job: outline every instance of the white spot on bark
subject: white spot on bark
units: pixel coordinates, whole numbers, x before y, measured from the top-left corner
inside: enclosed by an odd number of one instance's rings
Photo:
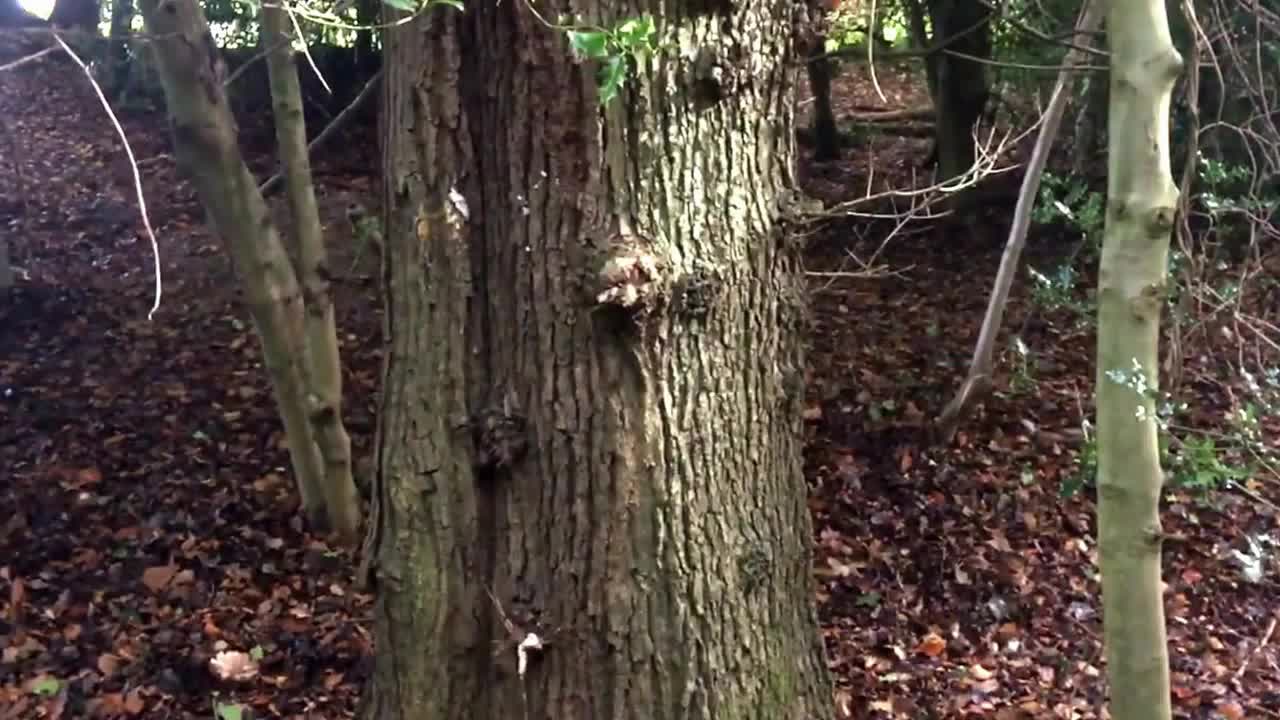
[[[528,662],[529,650],[539,650],[543,648],[543,644],[539,636],[534,633],[528,633],[517,647],[518,676],[523,677],[526,673]]]
[[[455,187],[450,189],[448,197],[452,205],[453,210],[464,220],[469,219],[469,209],[465,198]]]

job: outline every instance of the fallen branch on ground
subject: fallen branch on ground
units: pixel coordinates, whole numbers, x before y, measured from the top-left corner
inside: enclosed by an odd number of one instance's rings
[[[889,122],[905,120],[934,120],[935,112],[932,106],[924,106],[924,107],[895,110],[887,110],[869,111],[849,113],[843,117],[856,122],[870,123],[883,122]]]

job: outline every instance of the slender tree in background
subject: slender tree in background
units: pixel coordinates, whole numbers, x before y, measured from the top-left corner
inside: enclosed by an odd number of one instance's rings
[[[111,97],[118,98],[127,86],[130,73],[130,46],[129,42],[132,22],[134,15],[134,0],[112,0],[111,5],[109,31],[105,65],[106,89]]]
[[[464,12],[439,7],[386,34],[385,203],[388,215],[384,274],[389,330],[370,565],[378,592],[376,665],[366,719],[427,720],[757,718],[764,720],[821,720],[835,712],[812,604],[810,522],[799,458],[803,376],[797,334],[805,300],[796,276],[799,246],[782,231],[798,197],[791,188],[793,45],[791,1],[679,3],[548,0],[537,4],[470,2]],[[657,52],[633,65],[624,57],[583,60],[647,34],[651,16]],[[602,106],[597,74],[620,63],[628,79],[617,98]],[[565,16],[610,30],[575,33],[572,43],[545,22]]]
[[[1165,3],[1161,0],[1112,0],[1107,19],[1112,58],[1108,134],[1108,177],[1106,225],[1099,269],[1097,377],[1098,461],[1098,530],[1104,613],[1104,637],[1111,694],[1111,716],[1123,720],[1167,720],[1171,714],[1167,644],[1162,601],[1160,496],[1163,482],[1155,410],[1161,306],[1165,302],[1167,255],[1178,195],[1170,169],[1169,118],[1172,89],[1183,64],[1171,41]]]
[[[0,237],[0,290],[9,288],[13,286],[14,276],[10,260],[7,239]]]
[[[355,498],[355,492],[329,487],[324,464],[315,438],[306,396],[305,373],[306,341],[304,296],[264,200],[238,148],[236,127],[224,89],[225,71],[200,6],[195,0],[143,0],[140,5],[149,34],[165,95],[178,161],[192,180],[216,233],[221,237],[245,285],[245,301],[257,328],[290,448],[290,454],[305,511],[314,528],[326,529],[331,517],[344,517],[345,511],[335,512],[325,506],[341,497]],[[341,527],[341,539],[354,541],[355,529]]]
[[[302,361],[306,410],[324,463],[324,489],[330,524],[340,536],[353,545],[359,538],[360,505],[352,475],[351,443],[342,418],[342,368],[325,241],[313,184],[301,90],[293,45],[287,39],[291,24],[282,8],[269,2],[262,5],[262,45],[273,49],[266,55],[276,137],[293,224],[293,233],[298,258],[305,313]]]
[[[936,82],[932,86],[935,115],[935,147],[940,181],[955,178],[970,170],[976,158],[976,145],[973,135],[975,126],[987,105],[990,93],[986,67],[982,61],[991,57],[992,45],[990,21],[992,13],[991,7],[981,0],[927,0],[932,30],[932,43],[945,44],[945,49],[930,54],[927,59]]]
[[[936,161],[940,180],[953,179],[970,170],[976,158],[976,145],[973,135],[974,125],[982,115],[990,96],[989,83],[985,62],[992,58],[992,6],[982,0],[903,0],[912,39],[917,51],[925,53],[926,76],[934,110],[935,128],[933,156]]]
[[[7,180],[17,190],[18,196],[21,200],[17,207],[10,210],[19,220],[12,227],[20,227],[19,223],[25,221],[26,209],[25,197],[26,193],[20,150],[5,118],[0,115],[0,141],[7,152],[7,161],[1,171],[9,174],[11,179]],[[11,288],[15,280],[10,258],[8,233],[2,233],[0,237],[0,290]]]
[[[1042,117],[1041,128],[1022,181],[1008,237],[966,378],[937,420],[938,440],[950,443],[961,421],[990,392],[994,368],[994,352],[1010,290],[1020,266],[1020,258],[1031,222],[1032,210],[1037,199],[1043,172],[1056,139],[1075,75],[1085,53],[1082,49],[1073,48],[1066,55],[1048,105]],[[1097,30],[1105,10],[1092,0],[1084,0],[1073,40],[1081,48],[1089,47],[1089,34]]]
[[[829,15],[839,6],[839,0],[810,0],[806,4],[808,15],[807,21],[817,28],[811,32],[803,30],[796,35],[807,45],[805,67],[810,92],[813,96],[811,119],[811,130],[815,161],[822,162],[839,158],[841,141],[832,103],[832,83],[835,64],[826,47],[826,33],[831,22]],[[867,32],[867,41],[872,43],[871,32]]]
[[[382,3],[377,0],[355,0],[357,16],[356,23],[362,28],[357,31],[353,49],[355,56],[355,64],[358,71],[371,73],[380,60],[378,51],[374,47],[374,31],[372,27],[380,21]]]
[[[819,162],[828,161],[839,157],[841,140],[834,113],[831,94],[832,72],[833,61],[826,52],[824,35],[818,35],[811,44],[805,66],[813,100],[811,129],[814,148],[814,160]]]
[[[50,18],[51,23],[62,28],[70,28],[86,32],[96,32],[100,17],[100,5],[98,0],[56,0]]]

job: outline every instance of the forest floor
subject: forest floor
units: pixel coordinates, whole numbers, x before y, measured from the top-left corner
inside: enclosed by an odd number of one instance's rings
[[[371,599],[353,583],[351,557],[302,532],[294,516],[287,460],[250,321],[238,301],[231,271],[170,155],[164,116],[140,111],[123,118],[141,169],[163,265],[164,301],[151,321],[152,254],[136,210],[130,165],[82,75],[66,62],[46,60],[0,76],[0,112],[9,136],[0,138],[0,224],[23,276],[0,300],[0,718],[210,718],[215,698],[253,706],[259,718],[350,718],[371,668]],[[878,256],[884,270],[855,277],[813,276],[806,465],[815,524],[817,603],[840,704],[855,718],[1099,718],[1105,690],[1092,490],[1077,486],[1093,387],[1093,332],[1072,310],[1038,307],[1021,275],[1006,316],[997,389],[946,447],[931,446],[925,429],[964,374],[1012,210],[1011,203],[990,210],[983,237],[912,226]],[[1269,505],[1236,492],[1171,488],[1165,495],[1167,604],[1178,718],[1280,717],[1280,638],[1272,637],[1280,604],[1274,566],[1257,582],[1246,582],[1236,557],[1278,527]],[[371,255],[337,285],[350,427],[360,458],[369,453],[381,346],[377,290]],[[359,126],[318,158],[318,183],[341,272],[348,266],[347,204],[376,197],[371,129]],[[805,169],[806,188],[829,201],[862,193],[870,158],[881,181],[908,181],[927,143],[903,133],[873,137],[839,161]],[[1213,347],[1187,354],[1187,396],[1196,426],[1217,428],[1230,404]],[[851,253],[865,259],[885,237],[885,228],[840,220],[813,238],[811,271],[849,270]],[[840,112],[921,104],[919,79],[888,69],[881,74],[888,104],[852,69],[839,82]],[[261,650],[260,675],[250,683],[228,684],[210,674],[208,660],[220,649]],[[1031,239],[1028,263],[1048,267],[1074,240],[1047,232]],[[1277,496],[1275,486],[1254,479],[1241,484],[1256,496]],[[1017,332],[1028,349],[1026,365],[1005,351]],[[271,163],[259,142],[253,168],[262,175]]]

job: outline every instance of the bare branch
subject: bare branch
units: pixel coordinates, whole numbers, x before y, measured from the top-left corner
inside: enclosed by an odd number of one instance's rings
[[[354,116],[356,112],[373,93],[384,73],[384,69],[379,69],[366,83],[362,89],[357,95],[308,145],[307,149],[310,154],[332,137],[339,130]],[[279,188],[283,180],[282,174],[277,173],[261,184],[259,190],[264,196],[272,193]]]
[[[1057,134],[1070,92],[1071,72],[1065,68],[1059,75],[1047,108],[1040,122],[1041,128],[1018,197],[1013,220],[966,379],[953,398],[943,410],[937,421],[940,439],[950,442],[961,420],[989,388],[993,371],[994,346],[1031,220],[1031,213],[1039,190],[1041,177]],[[1101,23],[1103,10],[1096,2],[1087,2],[1075,27],[1082,31],[1094,30]],[[1080,59],[1083,54],[1071,51],[1066,61],[1068,66]]]
[[[87,77],[123,144],[128,158],[133,176],[135,190],[143,223],[151,243],[154,262],[154,302],[148,314],[149,321],[160,306],[162,292],[162,285],[160,255],[158,244],[147,210],[140,174],[134,153],[122,126],[111,107],[104,93],[87,66],[66,43],[58,33],[53,33],[53,38],[81,69]]]
[[[10,71],[29,63],[33,62],[59,49],[54,45],[14,61],[0,65],[0,72]]]

